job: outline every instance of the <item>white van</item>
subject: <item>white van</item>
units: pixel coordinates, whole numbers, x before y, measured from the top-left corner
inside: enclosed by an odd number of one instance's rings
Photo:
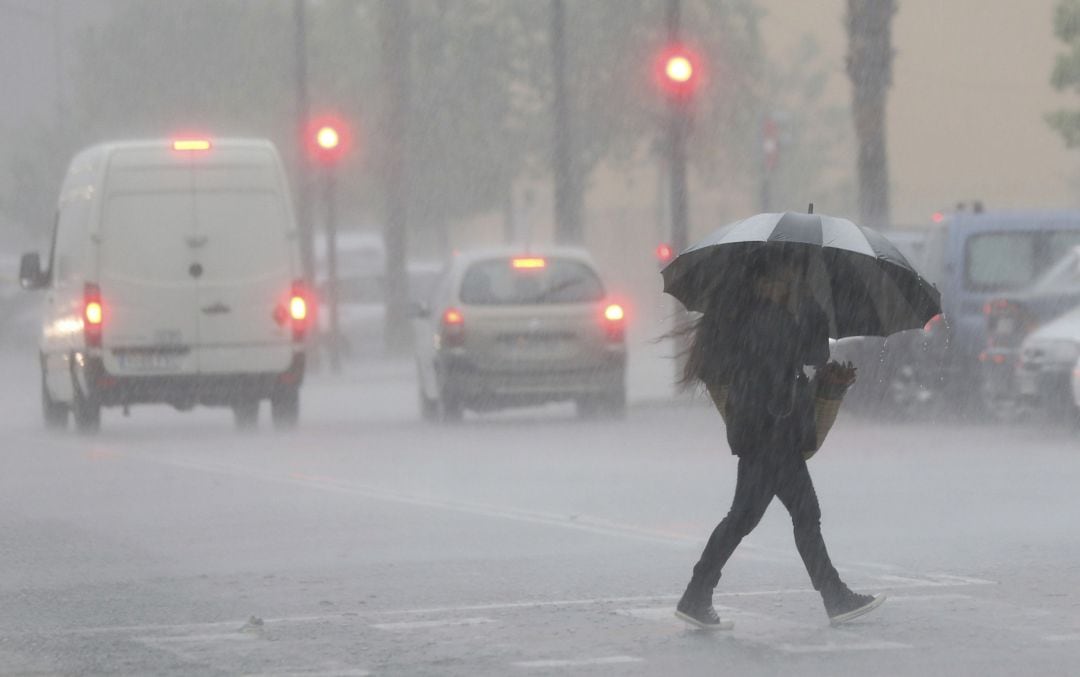
[[[300,387],[304,374],[309,298],[302,282],[297,230],[281,160],[270,141],[237,139],[183,139],[112,143],[92,147],[75,156],[64,180],[48,259],[44,267],[37,253],[23,255],[20,276],[24,288],[45,290],[40,350],[42,403],[47,427],[65,428],[70,410],[79,431],[92,433],[99,428],[101,407],[164,402],[185,411],[197,404],[232,407],[238,428],[257,424],[260,399],[270,399],[272,419],[277,427],[292,427],[298,420]]]

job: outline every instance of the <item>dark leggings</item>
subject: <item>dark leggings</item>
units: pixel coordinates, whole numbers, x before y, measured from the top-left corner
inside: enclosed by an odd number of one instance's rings
[[[734,499],[729,513],[714,530],[694,570],[691,587],[702,594],[711,592],[719,582],[722,569],[742,539],[753,530],[763,516],[773,497],[777,496],[791,515],[796,545],[816,591],[828,590],[840,583],[839,575],[830,560],[820,529],[821,511],[805,460],[797,453],[761,449],[758,453],[740,457]]]

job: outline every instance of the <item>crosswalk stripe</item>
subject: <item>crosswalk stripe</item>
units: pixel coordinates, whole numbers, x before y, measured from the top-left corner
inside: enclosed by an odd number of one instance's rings
[[[552,668],[581,667],[599,665],[608,665],[638,663],[645,662],[640,658],[622,655],[604,657],[580,659],[563,659],[526,661],[514,662],[513,665],[520,668]]]
[[[450,619],[423,621],[410,621],[372,624],[371,627],[377,629],[387,631],[401,631],[419,629],[427,629],[443,627],[471,626],[476,625],[496,623],[494,619],[483,617],[474,617],[472,618]]]

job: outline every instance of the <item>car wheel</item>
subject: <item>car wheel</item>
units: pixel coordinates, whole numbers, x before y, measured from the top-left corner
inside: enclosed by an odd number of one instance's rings
[[[42,370],[41,385],[41,393],[43,418],[46,429],[51,430],[64,430],[67,428],[70,408],[66,404],[53,401],[48,391],[46,383],[44,370]]]
[[[577,414],[580,418],[588,419],[603,418],[619,419],[624,417],[626,412],[626,396],[625,389],[619,388],[606,393],[587,396],[579,398],[575,402]]]
[[[274,428],[278,430],[288,430],[293,429],[297,426],[299,421],[300,401],[298,388],[290,388],[271,397],[271,418]]]
[[[237,430],[252,430],[256,428],[258,423],[259,405],[259,400],[254,399],[235,402],[232,406],[235,426]]]
[[[605,415],[609,416],[614,419],[621,419],[625,417],[627,409],[627,401],[625,388],[619,388],[607,394],[604,399],[602,408]]]
[[[81,434],[91,435],[96,433],[100,430],[101,418],[101,406],[97,401],[84,395],[76,383],[74,390],[74,394],[72,410],[76,430]]]

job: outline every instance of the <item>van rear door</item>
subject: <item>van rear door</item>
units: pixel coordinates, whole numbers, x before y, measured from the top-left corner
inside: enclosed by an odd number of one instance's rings
[[[288,314],[293,282],[297,276],[294,263],[295,233],[284,197],[280,192],[270,189],[269,177],[245,176],[246,169],[238,167],[221,176],[201,171],[195,196],[195,229],[202,274],[199,280],[198,308],[200,368],[203,373],[266,372],[287,370],[294,353],[292,326]],[[249,170],[255,174],[265,174],[276,167],[272,164]]]
[[[110,373],[128,376],[160,374],[195,373],[199,368],[192,348],[198,341],[196,281],[189,270],[188,241],[194,234],[191,193],[182,184],[190,184],[190,176],[174,170],[158,173],[145,186],[128,185],[108,194],[103,209],[99,241],[98,280],[104,314],[102,337],[105,366]],[[140,182],[152,178],[144,174]]]

